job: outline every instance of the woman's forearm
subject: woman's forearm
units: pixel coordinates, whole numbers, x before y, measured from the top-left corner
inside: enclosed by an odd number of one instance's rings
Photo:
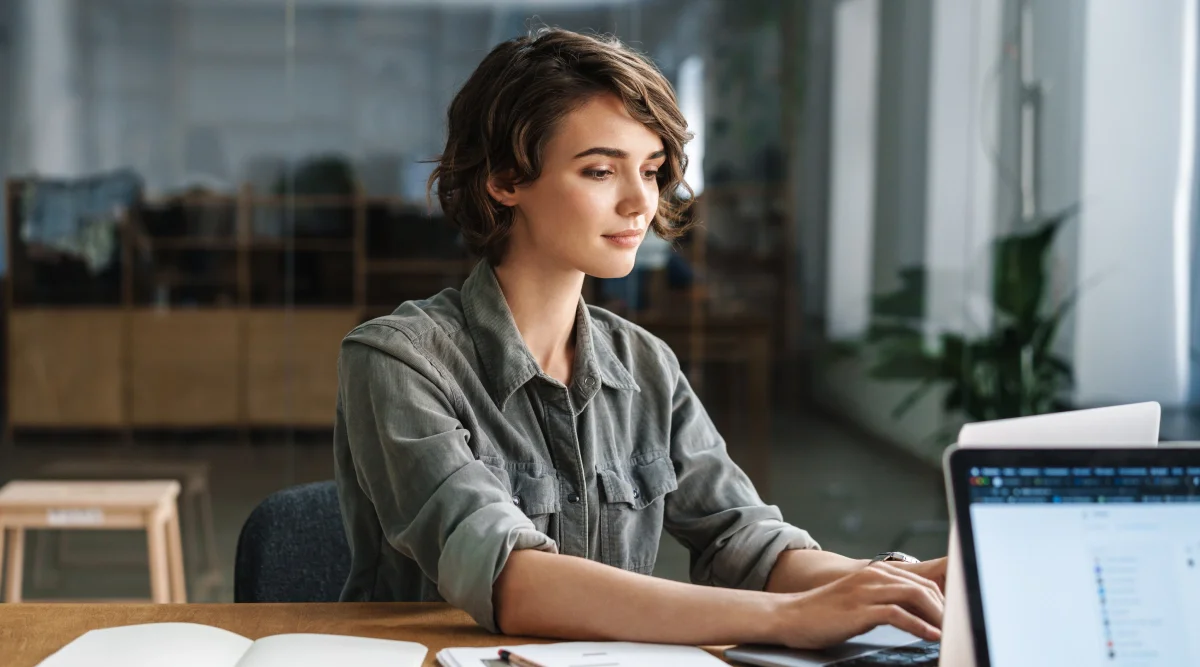
[[[777,559],[768,578],[766,590],[775,593],[796,593],[810,590],[837,580],[866,566],[869,561],[852,559],[832,552],[810,549],[796,549],[782,552]]]
[[[775,608],[783,598],[769,593],[692,585],[629,572],[580,558],[531,550],[513,551],[494,587],[494,604],[500,629],[507,634],[578,640],[614,640],[703,645],[774,641]]]

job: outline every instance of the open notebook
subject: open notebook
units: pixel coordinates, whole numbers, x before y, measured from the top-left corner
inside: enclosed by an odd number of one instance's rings
[[[311,634],[281,634],[253,641],[234,633],[207,625],[187,623],[152,623],[88,631],[40,663],[39,667],[233,667],[325,667],[329,665],[352,665],[356,667],[420,667],[428,650],[425,646],[411,642],[337,635]]]

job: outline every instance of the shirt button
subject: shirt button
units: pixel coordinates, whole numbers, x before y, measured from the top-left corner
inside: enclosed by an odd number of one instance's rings
[[[584,385],[589,388],[595,384],[595,378],[591,376],[584,377]]]
[[[579,495],[575,493],[570,493],[567,500],[571,503],[578,503],[580,499]]]
[[[640,497],[640,492],[636,489],[634,489],[632,494],[635,499]]]
[[[520,499],[518,496],[514,495],[512,498],[513,503],[518,506],[520,505]]]

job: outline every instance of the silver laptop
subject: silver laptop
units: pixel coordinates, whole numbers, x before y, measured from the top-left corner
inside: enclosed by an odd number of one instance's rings
[[[952,521],[948,552],[947,593],[941,647],[931,646],[914,636],[890,627],[877,628],[842,645],[823,651],[801,651],[774,647],[740,646],[726,650],[725,655],[730,660],[766,667],[851,667],[892,664],[938,664],[939,653],[942,665],[950,667],[972,667],[973,656],[968,609],[962,583],[963,575],[957,552],[957,535]],[[1157,442],[1161,411],[1158,402],[1143,403],[968,424],[960,429],[959,445],[1010,444],[1014,443],[1050,445],[1084,441],[1096,444],[1152,444]]]
[[[948,452],[945,468],[957,525],[978,667],[1174,667],[1200,664],[1200,535],[1200,449],[1164,446],[1133,448],[954,448]]]
[[[1093,447],[1109,447],[1125,445],[1155,445],[1158,440],[1161,415],[1161,407],[1156,401],[1012,419],[967,424],[959,431],[958,446],[1006,446],[1069,445],[1084,441]],[[951,514],[945,607],[941,648],[941,664],[954,667],[972,667],[974,654],[956,522]]]

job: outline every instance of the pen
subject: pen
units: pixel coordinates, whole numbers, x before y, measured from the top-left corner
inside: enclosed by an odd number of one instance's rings
[[[542,667],[542,665],[512,653],[509,651],[501,649],[499,652],[500,659],[516,667]]]

